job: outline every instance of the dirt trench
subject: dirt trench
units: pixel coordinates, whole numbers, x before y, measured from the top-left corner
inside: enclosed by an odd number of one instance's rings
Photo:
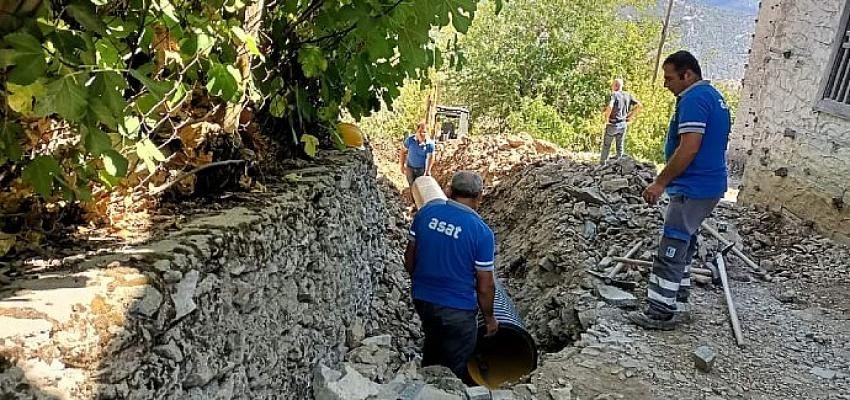
[[[643,243],[635,258],[651,260],[663,218],[659,208],[647,206],[640,197],[641,190],[655,177],[655,166],[625,158],[603,167],[572,159],[571,155],[546,143],[520,136],[500,136],[467,139],[438,147],[442,153],[433,175],[445,185],[454,170],[468,169],[480,171],[488,183],[480,213],[497,235],[497,269],[541,351],[540,366],[533,374],[508,386],[516,398],[558,399],[566,392],[579,399],[850,399],[850,302],[843,294],[850,288],[850,249],[817,234],[803,221],[794,221],[770,211],[746,208],[724,201],[709,220],[760,265],[754,270],[735,258],[727,259],[732,289],[748,345],[741,350],[734,344],[721,288],[713,284],[697,285],[692,294],[695,320],[673,332],[648,332],[626,323],[623,308],[604,302],[599,295],[599,281],[586,274],[606,257],[622,255],[637,242]],[[398,170],[394,145],[381,142],[374,145],[378,170],[402,188],[406,185]],[[647,268],[628,268],[620,278],[640,283],[632,293],[637,298],[626,309],[644,304]],[[708,267],[721,246],[716,239],[704,234],[693,266]],[[705,346],[716,355],[711,372],[697,371],[692,355],[699,346]]]

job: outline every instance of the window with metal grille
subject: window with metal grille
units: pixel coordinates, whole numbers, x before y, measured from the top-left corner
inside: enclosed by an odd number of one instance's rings
[[[850,119],[850,21],[848,21],[848,14],[850,7],[845,6],[840,27],[836,35],[831,60],[828,66],[827,74],[823,80],[821,96],[816,107],[820,110]]]

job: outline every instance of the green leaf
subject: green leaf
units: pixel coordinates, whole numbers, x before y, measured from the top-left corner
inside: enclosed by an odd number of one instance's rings
[[[347,147],[338,130],[334,129],[332,130],[331,131],[331,139],[335,148],[338,150],[345,150]]]
[[[104,166],[105,171],[113,178],[126,176],[128,170],[129,164],[127,159],[115,150],[109,150],[100,155],[101,156]],[[110,185],[114,185],[113,180],[109,180]]]
[[[131,69],[130,72],[131,75],[142,83],[152,94],[156,96],[160,101],[173,86],[173,84],[167,81],[156,81],[148,77],[137,69]]]
[[[11,66],[15,64],[15,59],[17,56],[17,52],[13,49],[0,49],[0,68],[5,68]]]
[[[298,53],[298,61],[301,65],[305,76],[309,78],[317,76],[327,69],[327,61],[319,47],[312,45],[304,45]]]
[[[123,39],[127,37],[132,33],[136,31],[137,24],[132,21],[123,21],[120,19],[110,15],[110,19],[107,23],[108,34],[107,36],[114,39]]]
[[[41,44],[39,40],[30,34],[22,32],[15,32],[7,35],[3,38],[6,43],[19,52],[38,53],[42,52]]]
[[[42,81],[38,80],[29,85],[23,86],[16,85],[13,83],[7,83],[7,89],[9,93],[7,99],[7,103],[11,109],[25,116],[31,116],[33,113],[33,100],[44,96],[46,91],[45,87]]]
[[[238,38],[241,43],[245,45],[250,54],[257,56],[264,61],[264,55],[260,51],[257,44],[256,39],[252,36],[246,33],[240,26],[236,26],[231,27],[231,32]]]
[[[76,2],[66,7],[66,11],[87,30],[98,33],[103,36],[107,35],[106,29],[107,29],[101,18],[97,16],[94,7],[90,2],[86,1],[87,2]]]
[[[175,82],[175,89],[173,94],[167,102],[169,107],[173,107],[179,103],[184,99],[187,94],[187,90],[185,84],[179,82]]]
[[[229,65],[225,67],[223,64],[213,63],[212,67],[207,72],[207,83],[206,88],[211,95],[219,97],[227,101],[234,100],[239,94],[239,85],[238,83],[241,78],[238,70],[234,67]]]
[[[40,41],[32,35],[20,32],[8,34],[4,37],[4,41],[12,47],[15,51],[13,60],[3,60],[7,63],[13,61],[15,66],[8,75],[8,81],[19,85],[29,85],[39,78],[43,76],[47,68],[45,54],[41,47]],[[12,56],[8,53],[4,57],[9,58]]]
[[[304,150],[307,155],[311,157],[315,157],[317,153],[318,149],[319,140],[315,136],[307,134],[302,134],[300,140],[304,145]]]
[[[107,134],[98,129],[82,126],[81,130],[84,147],[90,154],[97,156],[113,149],[112,146],[111,140]]]
[[[228,0],[224,5],[225,10],[229,13],[235,13],[245,7],[245,3],[243,1],[239,0]]]
[[[382,59],[390,59],[393,54],[393,47],[382,31],[375,29],[377,30],[370,31],[366,39],[366,49],[370,57],[375,60]]]
[[[151,140],[146,138],[138,142],[136,146],[136,153],[145,164],[148,170],[152,175],[156,170],[157,162],[165,161],[165,157]]]
[[[126,86],[126,82],[120,74],[110,71],[96,73],[94,80],[89,88],[89,107],[93,115],[102,123],[111,129],[116,130],[127,105],[122,93]]]
[[[119,62],[121,59],[118,51],[108,40],[100,39],[95,42],[96,56],[96,61],[97,65],[103,68],[110,68],[119,67],[123,66]]]
[[[136,136],[140,130],[141,124],[140,119],[135,116],[125,116],[123,123],[118,128],[121,135],[125,137],[131,138]]]
[[[100,123],[104,125],[109,129],[113,131],[117,129],[118,123],[116,117],[105,103],[103,99],[95,96],[90,96],[88,103],[89,111],[88,116],[92,125]]]
[[[136,104],[140,113],[142,114],[146,114],[150,113],[153,109],[158,104],[159,100],[153,93],[148,93],[143,95],[137,99]]]
[[[285,97],[277,95],[272,98],[269,106],[269,110],[272,115],[279,118],[286,116],[287,107],[287,103]]]
[[[67,75],[49,84],[48,89],[48,97],[52,98],[52,105],[55,112],[67,120],[74,122],[80,122],[85,115],[88,108],[88,93],[86,88],[77,83],[74,75]]]
[[[108,189],[112,189],[115,186],[120,182],[120,178],[110,175],[106,170],[98,170],[98,179],[107,186]],[[104,165],[106,162],[104,160]]]
[[[16,162],[20,160],[23,154],[23,150],[20,142],[20,138],[23,134],[23,128],[18,123],[4,123],[0,125],[0,147],[3,151],[0,154],[4,156],[8,159]]]
[[[88,181],[83,181],[78,183],[76,190],[74,192],[75,197],[80,201],[85,202],[90,202],[93,198],[92,193],[88,186]]]
[[[61,178],[63,174],[58,162],[53,158],[49,156],[38,156],[28,164],[24,169],[21,175],[23,182],[31,185],[43,198],[47,198],[52,194],[54,186],[54,178]]]

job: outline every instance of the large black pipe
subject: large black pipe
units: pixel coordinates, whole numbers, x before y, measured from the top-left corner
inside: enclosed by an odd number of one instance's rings
[[[488,338],[484,337],[486,330],[483,315],[479,313],[478,318],[478,338],[473,356],[468,363],[468,370],[473,380],[480,385],[493,389],[497,388],[506,382],[515,381],[533,371],[537,367],[538,357],[536,343],[527,330],[512,301],[501,283],[497,278],[494,306],[494,314],[499,323],[499,328],[495,336]]]

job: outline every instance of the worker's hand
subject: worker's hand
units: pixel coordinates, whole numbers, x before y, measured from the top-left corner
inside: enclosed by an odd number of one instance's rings
[[[648,204],[653,205],[657,202],[665,190],[665,186],[662,185],[656,182],[654,182],[646,188],[643,193],[643,198]]]
[[[626,123],[630,123],[634,120],[634,116],[631,116],[627,117],[626,121],[628,122]]]
[[[432,175],[430,173],[430,171],[426,171],[428,170],[424,171],[424,176],[428,176]]]
[[[402,174],[406,174],[407,170],[407,168],[405,164],[401,164],[400,166],[400,170]]]
[[[495,335],[498,330],[499,323],[494,316],[484,316],[485,321],[486,329],[485,337],[491,337]]]

